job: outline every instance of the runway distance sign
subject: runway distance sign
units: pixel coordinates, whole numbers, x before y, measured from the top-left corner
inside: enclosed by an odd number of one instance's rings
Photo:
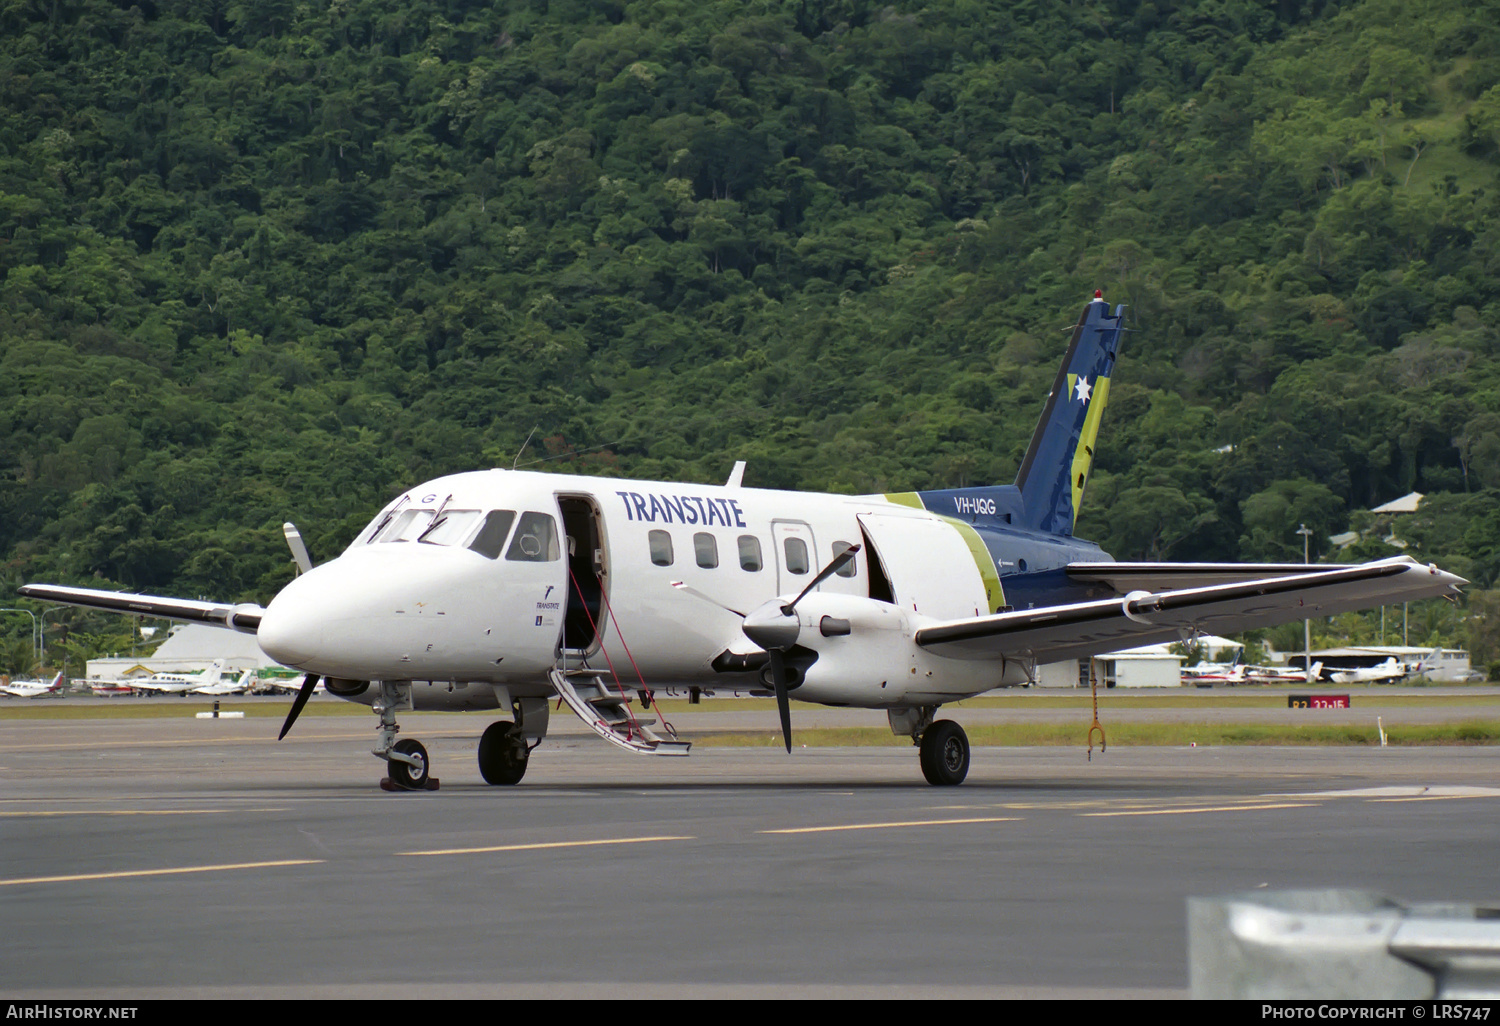
[[[1350,708],[1350,696],[1346,694],[1327,694],[1323,695],[1288,695],[1288,708],[1339,709],[1345,709]]]

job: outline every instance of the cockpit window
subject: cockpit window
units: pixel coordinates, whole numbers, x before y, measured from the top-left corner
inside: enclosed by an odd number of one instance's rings
[[[422,543],[447,546],[458,544],[463,541],[473,527],[479,516],[479,510],[447,510],[440,513],[419,535],[416,540]]]
[[[470,543],[469,548],[491,559],[495,559],[499,557],[516,515],[514,511],[506,510],[489,511],[485,516],[483,525]]]
[[[384,543],[414,541],[429,525],[433,518],[433,511],[429,509],[407,509],[395,514],[381,531],[372,537],[371,541]]]
[[[528,511],[522,514],[514,537],[506,553],[505,559],[515,561],[554,561],[561,558],[554,518],[544,513]]]

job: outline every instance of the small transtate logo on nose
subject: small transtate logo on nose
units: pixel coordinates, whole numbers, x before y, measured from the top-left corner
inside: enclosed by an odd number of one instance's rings
[[[1081,402],[1085,404],[1090,400],[1092,388],[1086,377],[1080,377],[1077,382],[1075,390],[1076,398]]]

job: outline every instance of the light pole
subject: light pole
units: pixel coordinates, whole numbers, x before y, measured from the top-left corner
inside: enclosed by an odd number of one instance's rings
[[[32,634],[33,660],[34,664],[38,662],[38,658],[37,635],[38,631],[36,615],[30,610],[17,607],[7,607],[5,608],[0,608],[0,612],[15,612],[24,613],[32,618],[33,624]]]
[[[1306,682],[1312,684],[1310,649],[1310,620],[1304,618],[1304,669]],[[1304,565],[1310,564],[1310,553],[1309,544],[1313,531],[1309,529],[1302,523],[1296,533],[1302,536],[1304,541]]]
[[[45,617],[51,613],[63,614],[71,611],[69,607],[63,606],[57,606],[42,610],[39,616],[38,636],[39,662],[45,662]]]

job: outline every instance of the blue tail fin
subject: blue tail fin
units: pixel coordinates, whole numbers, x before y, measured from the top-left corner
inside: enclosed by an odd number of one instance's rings
[[[1122,335],[1124,307],[1119,305],[1112,316],[1101,294],[1084,309],[1015,482],[1023,501],[1023,521],[1033,530],[1071,536],[1092,464],[1099,427],[1107,401],[1111,376]]]
[[[1060,536],[1071,536],[1093,459],[1095,443],[1108,396],[1109,383],[1122,333],[1124,306],[1117,307],[1113,315],[1098,292],[1093,301],[1086,306],[1074,330],[1070,344],[1014,484],[936,490],[885,496],[891,501],[921,507],[970,522],[1008,524]]]

